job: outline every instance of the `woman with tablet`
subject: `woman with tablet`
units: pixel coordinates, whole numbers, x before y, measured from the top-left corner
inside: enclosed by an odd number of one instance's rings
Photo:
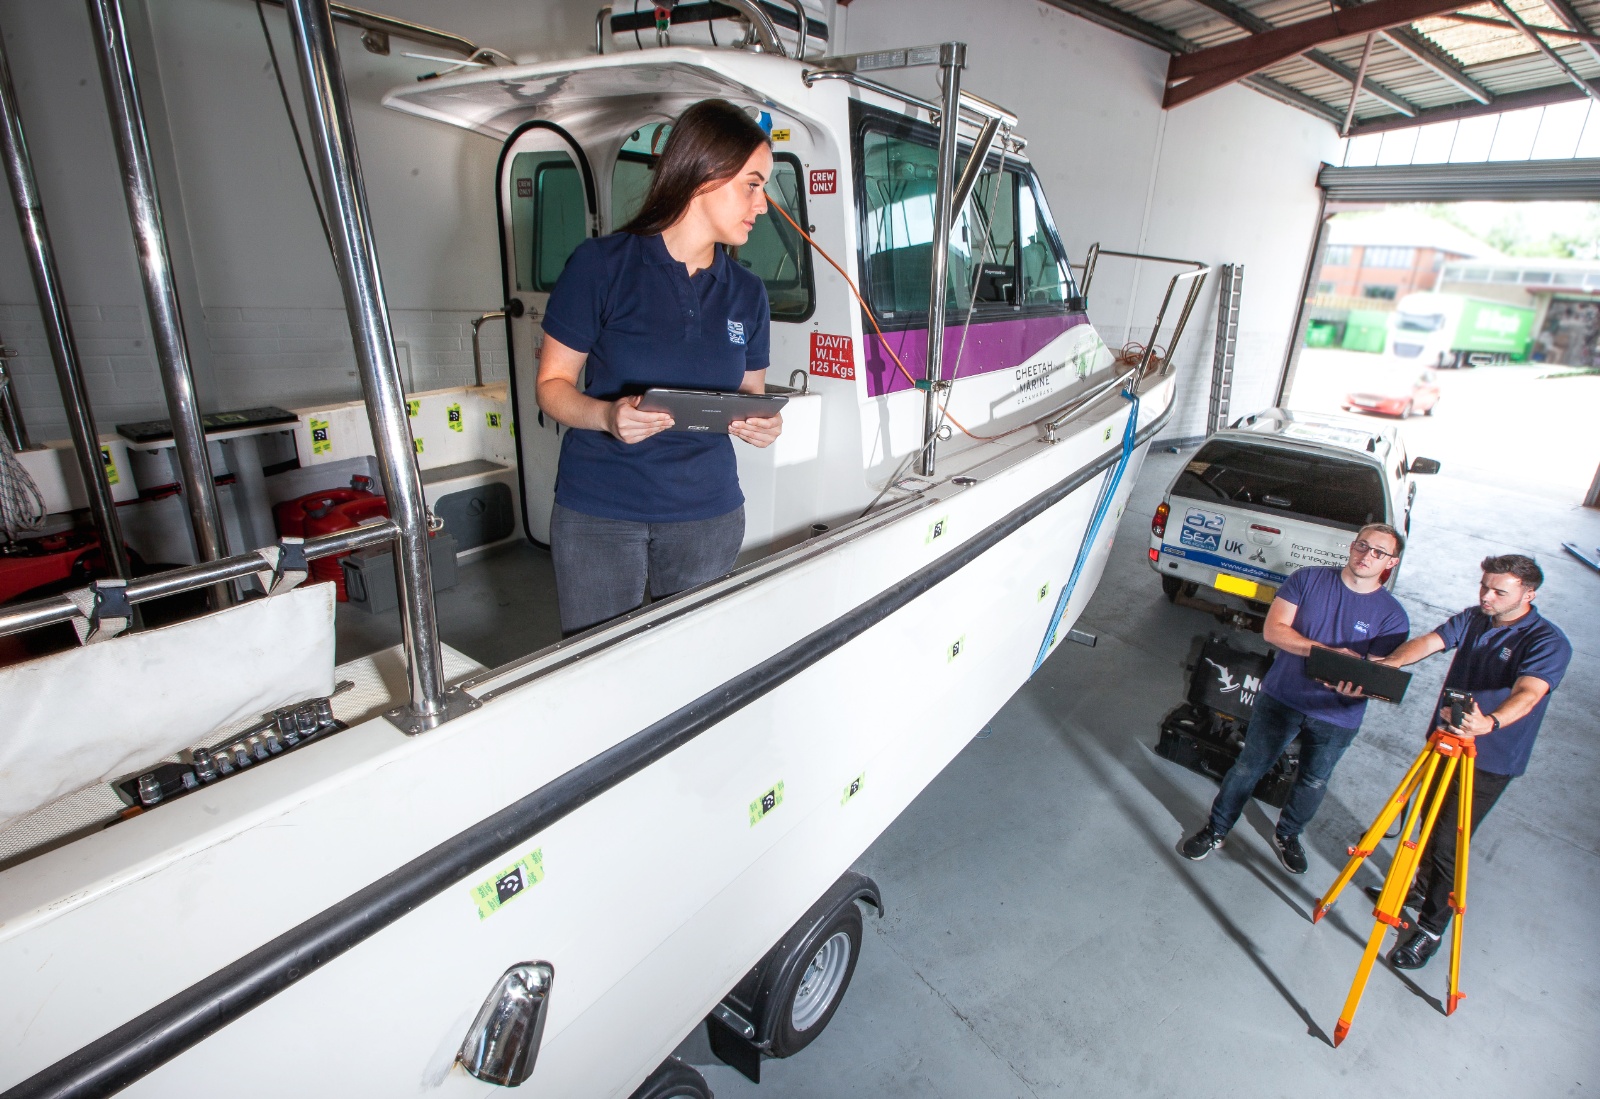
[[[707,100],[688,108],[673,126],[640,212],[613,235],[585,240],[573,253],[551,296],[542,326],[545,334],[537,380],[537,400],[543,413],[571,429],[562,440],[550,534],[563,632],[570,634],[636,609],[646,594],[662,598],[730,571],[743,539],[744,516],[731,435],[755,446],[768,447],[782,431],[781,415],[734,421],[724,433],[675,431],[672,414],[639,409],[640,394],[652,387],[762,394],[769,353],[769,311],[766,290],[760,278],[729,258],[724,248],[742,245],[768,206],[763,189],[774,164],[768,135],[747,113],[724,100]]]

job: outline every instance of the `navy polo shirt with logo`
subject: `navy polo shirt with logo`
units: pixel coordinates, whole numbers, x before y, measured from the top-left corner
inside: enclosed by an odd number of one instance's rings
[[[672,258],[661,237],[619,233],[583,241],[572,254],[551,295],[542,327],[555,340],[587,356],[585,394],[607,402],[654,386],[723,391],[737,391],[747,372],[768,367],[770,314],[765,286],[759,277],[728,258],[720,245],[710,266],[690,277],[684,264]],[[724,515],[743,504],[731,438],[726,435],[668,431],[629,445],[602,431],[570,429],[562,441],[555,498],[564,508],[599,517],[638,522],[696,521]]]
[[[1477,606],[1463,610],[1432,631],[1443,640],[1446,649],[1457,649],[1443,686],[1470,692],[1484,714],[1490,714],[1510,696],[1517,677],[1534,676],[1549,685],[1549,690],[1524,717],[1476,740],[1476,767],[1495,774],[1517,776],[1524,773],[1549,700],[1564,675],[1572,654],[1571,644],[1563,632],[1531,606],[1527,614],[1507,625],[1499,626]]]

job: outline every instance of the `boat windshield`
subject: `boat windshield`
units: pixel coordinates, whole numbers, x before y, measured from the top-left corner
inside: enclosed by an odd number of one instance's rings
[[[1314,521],[1354,530],[1367,523],[1385,521],[1384,493],[1378,471],[1370,466],[1321,454],[1215,438],[1200,449],[1173,485],[1172,495],[1203,501],[1223,501],[1259,511]]]

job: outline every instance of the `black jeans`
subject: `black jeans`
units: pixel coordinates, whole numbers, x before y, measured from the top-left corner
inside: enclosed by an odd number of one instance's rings
[[[643,604],[647,587],[653,597],[662,598],[720,577],[733,569],[744,535],[744,507],[707,520],[655,523],[623,521],[587,515],[555,504],[551,517],[551,547],[563,633],[571,634],[629,612]]]
[[[1438,937],[1447,928],[1453,913],[1449,905],[1454,886],[1457,841],[1458,783],[1453,779],[1435,825],[1434,831],[1419,861],[1416,887],[1424,891],[1424,899],[1418,911],[1418,925]],[[1472,837],[1476,839],[1479,825],[1503,793],[1513,777],[1475,769],[1472,811]]]

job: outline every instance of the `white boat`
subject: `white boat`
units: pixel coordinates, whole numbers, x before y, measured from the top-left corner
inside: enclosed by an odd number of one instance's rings
[[[747,562],[732,574],[495,670],[436,646],[428,622],[411,620],[407,648],[332,669],[330,601],[294,579],[293,545],[184,572],[191,584],[264,571],[279,593],[175,628],[123,635],[61,656],[108,701],[76,739],[114,741],[128,759],[125,814],[12,856],[0,870],[0,1084],[4,1096],[203,1096],[482,1094],[501,1083],[544,1097],[663,1095],[658,1067],[708,1017],[717,1053],[748,1073],[814,1039],[843,997],[860,943],[858,902],[886,903],[849,867],[1060,644],[1094,591],[1142,457],[1172,409],[1174,379],[1157,356],[1122,362],[1097,337],[1009,112],[961,92],[958,43],[848,59],[785,58],[764,7],[751,1],[745,23],[765,51],[678,45],[449,75],[391,93],[387,105],[502,143],[499,188],[524,518],[534,540],[547,530],[556,434],[531,403],[538,317],[562,247],[617,225],[661,125],[695,100],[719,95],[766,117],[778,155],[772,193],[866,295],[884,332],[875,332],[845,280],[774,216],[741,258],[764,267],[774,305],[772,376],[791,383],[786,433],[770,451],[740,447],[740,480],[748,499]],[[325,4],[289,0],[298,50],[326,80],[307,77],[309,111],[322,119],[324,184],[359,257],[365,200],[337,171],[348,122]],[[317,695],[348,679],[300,744],[203,723],[267,697],[242,691],[251,662],[286,647],[300,654],[280,674]],[[375,448],[400,494],[408,466],[385,441],[405,425],[392,353],[367,325],[380,362],[367,376]],[[52,714],[81,703],[54,677],[24,665],[0,671],[0,697],[46,699],[31,721],[0,736],[49,741]],[[945,98],[933,105],[878,83],[871,70],[942,66]],[[161,712],[161,691],[178,700],[167,742],[129,745],[117,730]],[[85,764],[89,786],[21,820],[89,802],[120,809],[101,773]],[[94,612],[59,602],[0,617],[0,628]],[[234,761],[232,736],[244,752],[233,775],[210,779],[195,746]],[[404,536],[409,519],[397,517],[337,543]],[[378,294],[345,271],[352,306],[382,304]],[[224,640],[248,614],[254,649]],[[950,279],[937,260],[952,225]]]

